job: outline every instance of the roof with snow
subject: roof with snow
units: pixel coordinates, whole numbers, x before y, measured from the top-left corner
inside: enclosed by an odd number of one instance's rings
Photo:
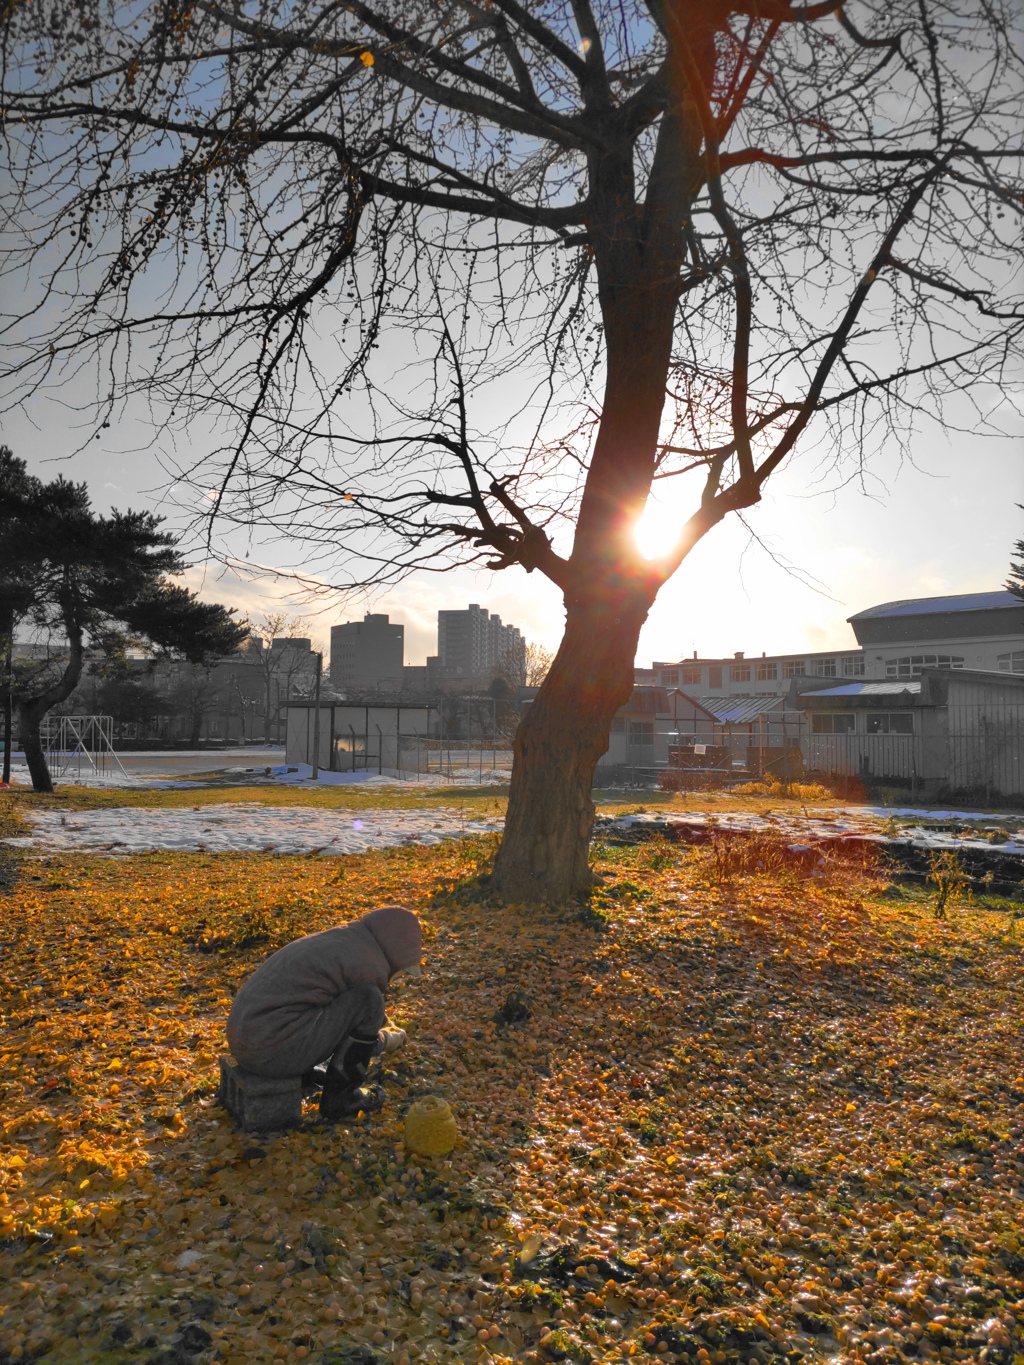
[[[972,639],[1024,640],[1024,602],[1005,589],[988,592],[903,600],[880,604],[848,618],[860,645],[928,642],[937,646],[946,642],[961,644]]]
[[[913,599],[904,599],[882,604],[864,610],[846,619],[850,621],[876,618],[965,611],[990,610],[1022,606],[1021,600],[1005,589],[986,592]]]
[[[870,681],[845,684],[833,688],[819,689],[803,694],[801,699],[826,697],[887,696],[902,694],[920,694],[922,685],[920,680],[908,681],[890,680],[892,681]]]
[[[787,699],[782,695],[740,695],[729,697],[719,697],[703,696],[696,699],[699,705],[711,714],[719,724],[748,724],[762,714],[785,709]]]

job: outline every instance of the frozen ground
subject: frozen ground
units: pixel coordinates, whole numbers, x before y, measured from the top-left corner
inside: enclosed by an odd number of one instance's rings
[[[270,807],[255,803],[229,803],[184,809],[120,808],[82,812],[24,811],[33,828],[33,834],[9,839],[7,843],[41,851],[81,850],[126,853],[157,850],[344,854],[409,843],[434,844],[444,838],[498,831],[504,826],[501,816],[466,817],[456,809],[331,810],[304,806]],[[652,812],[599,818],[595,836],[601,839],[676,826],[692,831],[717,829],[725,833],[772,831],[796,843],[828,841],[849,836],[913,842],[916,846],[939,850],[959,848],[992,849],[1011,855],[1024,855],[1024,828],[1012,828],[1005,821],[982,830],[939,829],[905,818],[895,835],[887,822],[893,812],[865,806],[830,812],[809,812],[807,817],[748,813]],[[364,780],[373,785],[383,780],[374,775]],[[987,824],[992,817],[981,815],[974,818]],[[931,811],[906,813],[933,817]]]
[[[692,830],[719,830],[724,833],[773,831],[795,841],[826,841],[855,836],[883,841],[909,841],[917,847],[941,851],[960,849],[990,849],[994,846],[1007,855],[1024,855],[1024,815],[995,816],[985,813],[934,811],[912,808],[902,810],[867,806],[808,811],[806,816],[790,814],[777,815],[738,811],[720,813],[649,811],[598,820],[598,838],[645,828],[653,832],[675,826]],[[890,823],[894,816],[898,825],[894,831]]]
[[[90,774],[81,776],[55,776],[53,780],[55,789],[67,786],[106,790],[142,790],[191,789],[210,786],[211,782],[204,780],[188,781],[163,779],[153,776],[141,776],[133,774]],[[30,788],[32,784],[26,770],[12,769],[11,786]]]
[[[120,808],[83,812],[24,812],[34,828],[32,835],[9,838],[6,843],[45,852],[67,851],[129,853],[157,850],[337,855],[362,852],[368,849],[410,844],[435,844],[446,838],[487,833],[501,828],[503,822],[495,817],[465,817],[458,809],[341,811],[304,807],[269,807],[254,803],[235,803],[189,809]]]
[[[509,781],[511,769],[494,769],[473,767],[455,770],[450,774],[438,772],[416,773],[406,770],[400,770],[337,772],[321,770],[315,782],[312,777],[312,768],[309,764],[286,765],[282,764],[269,767],[235,767],[225,770],[235,780],[241,780],[307,787],[321,786],[352,785],[415,787],[445,787],[455,785],[500,785]]]
[[[211,749],[142,751],[117,754],[118,764],[108,760],[108,772],[96,773],[87,758],[73,759],[67,772],[53,771],[55,785],[72,785],[103,789],[160,789],[203,786],[221,777],[230,765],[237,765],[240,759],[249,764],[280,765],[284,754],[283,746],[258,745],[217,751]],[[32,786],[22,754],[15,752],[12,756],[12,786]],[[196,776],[199,780],[187,782],[173,779],[185,776]]]
[[[412,788],[507,785],[511,774],[509,768],[459,767],[448,773],[434,772],[418,774],[407,771],[386,770],[381,774],[364,770],[346,773],[321,770],[315,782],[309,764],[288,765],[281,762],[281,750],[258,750],[213,754],[208,751],[120,755],[126,773],[116,771],[98,774],[89,770],[54,775],[55,786],[80,786],[97,789],[130,790],[191,789],[200,787],[284,785],[306,787],[348,785],[352,784]],[[32,786],[26,767],[16,761],[12,771],[12,786]],[[249,758],[243,765],[236,761],[241,754]],[[175,773],[187,774],[191,780],[174,777]]]

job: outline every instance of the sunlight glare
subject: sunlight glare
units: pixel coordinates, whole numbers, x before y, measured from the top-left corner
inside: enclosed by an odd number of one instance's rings
[[[648,500],[643,513],[637,522],[634,534],[639,551],[645,559],[655,559],[670,552],[679,540],[684,518],[679,510],[656,500],[652,495]]]

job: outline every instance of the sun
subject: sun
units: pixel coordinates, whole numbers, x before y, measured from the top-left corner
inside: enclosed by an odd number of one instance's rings
[[[680,537],[683,522],[678,508],[657,500],[653,494],[648,498],[644,511],[638,520],[634,533],[638,549],[645,559],[656,559],[672,551]]]

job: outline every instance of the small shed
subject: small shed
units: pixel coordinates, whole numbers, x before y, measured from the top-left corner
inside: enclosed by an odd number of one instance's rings
[[[698,698],[699,705],[713,717],[714,745],[728,755],[728,765],[733,771],[741,769],[751,776],[773,775],[790,781],[801,769],[800,744],[803,722],[803,714],[790,708],[784,695],[765,695],[705,696]]]
[[[874,782],[907,785],[924,793],[970,792],[991,796],[1012,796],[1024,793],[1024,675],[978,670],[923,668],[918,679],[855,682],[799,692],[794,699],[807,715],[803,751],[806,768],[828,775],[855,775]]]
[[[318,763],[321,769],[340,772],[371,771],[380,773],[422,770],[423,752],[430,736],[438,731],[438,714],[428,705],[356,705],[340,702],[325,702],[321,704]],[[286,763],[312,764],[316,723],[314,702],[292,702],[283,708],[286,719]]]

